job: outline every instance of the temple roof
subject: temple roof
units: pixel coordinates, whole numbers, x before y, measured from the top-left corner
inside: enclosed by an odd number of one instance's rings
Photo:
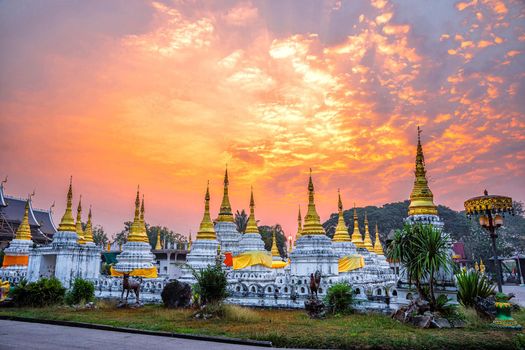
[[[9,221],[21,223],[25,210],[25,206],[26,200],[9,196],[5,196],[6,203],[7,205],[1,209],[2,213],[3,213],[5,218]],[[40,226],[34,214],[33,210],[32,205],[30,205],[29,212],[29,218],[28,216],[30,226]]]
[[[48,235],[52,235],[57,232],[57,228],[54,223],[51,213],[51,211],[47,210],[42,210],[34,209],[33,212],[35,217],[37,221],[40,225],[40,229],[44,234]]]

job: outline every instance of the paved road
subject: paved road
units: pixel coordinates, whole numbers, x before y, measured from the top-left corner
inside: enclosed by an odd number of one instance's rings
[[[506,293],[514,293],[515,297],[510,301],[512,301],[523,307],[525,307],[525,286],[509,285],[504,285],[503,288],[503,292]]]
[[[0,320],[0,349],[22,349],[27,350],[36,349],[40,350],[81,349],[106,349],[117,350],[146,349],[150,350],[157,349],[212,350],[238,350],[242,349],[261,350],[266,349],[262,347],[240,345],[172,338],[159,336],[143,335],[108,331],[42,324],[12,321]]]

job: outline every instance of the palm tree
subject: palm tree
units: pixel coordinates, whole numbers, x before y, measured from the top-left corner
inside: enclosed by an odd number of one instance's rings
[[[235,214],[235,219],[234,219],[237,229],[238,232],[243,233],[245,232],[246,227],[248,220],[248,216],[244,209],[243,208],[241,212],[240,213],[238,209]]]
[[[400,262],[404,267],[409,283],[414,283],[421,298],[428,300],[432,309],[434,309],[436,302],[434,290],[435,280],[435,276],[438,271],[448,272],[451,267],[450,243],[447,237],[442,235],[441,231],[430,225],[417,224],[415,225],[405,225],[403,229],[395,231],[394,238],[387,251],[387,254],[390,259]],[[428,285],[428,294],[426,289],[426,285]]]

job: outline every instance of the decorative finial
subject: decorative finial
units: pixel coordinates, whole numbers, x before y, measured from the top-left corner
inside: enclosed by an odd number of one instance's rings
[[[67,202],[66,209],[58,228],[58,231],[65,232],[63,231],[74,232],[76,231],[76,227],[74,219],[72,215],[72,177],[71,175],[70,179],[68,191],[67,196]]]
[[[340,193],[340,191],[338,188],[338,222],[333,236],[332,241],[337,242],[349,242],[351,241],[346,224],[345,223],[343,213],[343,206]]]
[[[308,187],[308,199],[309,201],[308,206],[308,210],[304,220],[304,224],[303,228],[302,235],[318,235],[325,234],[324,228],[321,225],[319,216],[316,210],[315,202],[314,197],[314,187],[310,168],[310,173]]]
[[[22,220],[20,224],[17,229],[15,239],[20,240],[31,240],[31,233],[28,219],[29,213],[29,203],[30,199],[26,200],[24,215]]]
[[[7,183],[8,180],[8,176],[6,175],[4,179],[1,183],[2,187],[5,183]]]
[[[234,221],[234,217],[233,215],[229,198],[228,190],[229,182],[227,165],[226,167],[224,179],[224,182],[223,197],[219,211],[219,214],[217,220],[219,222],[229,222],[233,223]]]
[[[203,217],[197,235],[196,240],[215,240],[216,236],[213,223],[211,220],[209,209],[210,194],[209,193],[209,181],[208,179],[206,192],[205,197],[205,209]]]

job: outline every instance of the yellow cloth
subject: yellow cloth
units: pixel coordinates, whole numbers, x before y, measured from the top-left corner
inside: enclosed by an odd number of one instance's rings
[[[14,266],[28,266],[28,256],[13,256],[5,255],[4,258],[3,263],[3,267]]]
[[[262,265],[271,268],[272,266],[272,259],[271,255],[267,252],[257,251],[249,251],[233,257],[233,270],[243,269],[250,266],[257,265]]]
[[[361,268],[365,266],[365,264],[363,256],[359,255],[353,255],[349,256],[345,256],[339,259],[338,266],[338,270],[340,273],[343,272],[347,272],[355,270]]]
[[[132,270],[129,274],[131,276],[147,278],[157,278],[158,276],[157,270],[156,266],[151,268],[145,269],[136,269]],[[111,276],[123,276],[124,274],[125,273],[115,270],[113,266],[111,266],[110,270]]]
[[[274,269],[283,268],[289,265],[289,261],[275,260],[273,261],[272,262],[272,268]]]

